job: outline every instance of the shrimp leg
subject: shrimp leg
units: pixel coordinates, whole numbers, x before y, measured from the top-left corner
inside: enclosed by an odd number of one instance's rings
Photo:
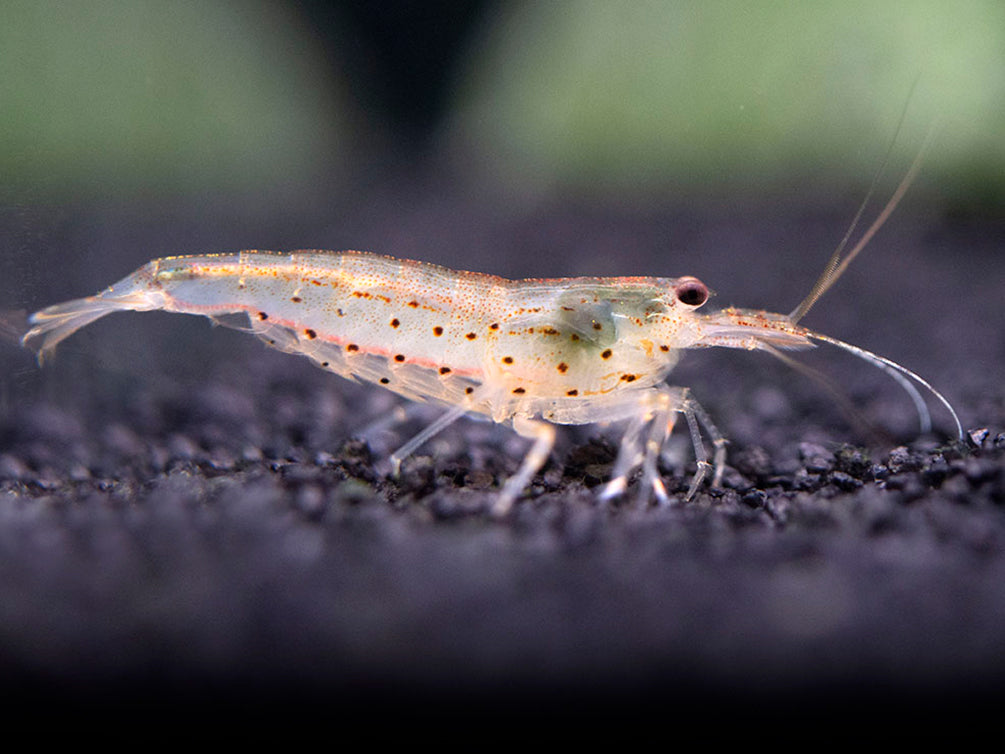
[[[459,405],[451,408],[432,423],[396,450],[390,457],[392,473],[396,478],[399,474],[402,462],[426,442],[468,412],[467,406]]]
[[[515,501],[534,475],[546,462],[554,443],[556,435],[554,426],[547,422],[516,415],[513,420],[513,429],[521,436],[535,440],[524,458],[518,471],[508,479],[501,492],[493,504],[491,511],[494,516],[501,517],[507,514]]]

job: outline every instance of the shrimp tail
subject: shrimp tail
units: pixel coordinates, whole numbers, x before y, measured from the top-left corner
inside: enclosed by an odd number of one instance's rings
[[[150,274],[147,265],[115,285],[96,295],[53,305],[36,312],[27,319],[31,326],[21,339],[21,344],[36,351],[38,362],[41,366],[53,353],[58,344],[81,328],[111,313],[118,311],[147,311],[164,307],[164,294],[151,285],[153,278]]]

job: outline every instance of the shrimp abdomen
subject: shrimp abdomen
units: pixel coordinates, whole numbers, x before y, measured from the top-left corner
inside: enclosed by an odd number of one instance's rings
[[[481,361],[484,325],[474,330],[470,317],[459,316],[452,285],[486,289],[498,284],[498,278],[473,274],[460,278],[433,265],[421,265],[365,253],[297,252],[291,254],[249,251],[234,254],[170,257],[154,260],[100,294],[52,306],[33,315],[24,344],[37,350],[42,362],[63,339],[90,323],[114,311],[154,309],[207,316],[216,323],[254,334],[273,348],[307,356],[320,366],[344,377],[379,384],[413,400],[432,400],[456,405],[470,396],[482,380]]]

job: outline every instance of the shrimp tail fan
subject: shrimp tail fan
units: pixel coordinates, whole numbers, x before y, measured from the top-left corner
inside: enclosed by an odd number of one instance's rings
[[[130,310],[143,311],[162,308],[162,303],[156,293],[135,289],[123,292],[113,287],[97,295],[73,300],[47,307],[28,317],[30,328],[21,339],[23,345],[36,351],[40,365],[52,356],[57,345],[78,330],[95,321],[113,312]]]

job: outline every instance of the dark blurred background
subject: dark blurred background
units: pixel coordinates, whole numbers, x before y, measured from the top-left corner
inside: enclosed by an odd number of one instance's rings
[[[84,699],[95,678],[177,682],[181,697],[214,677],[226,691],[311,677],[322,687],[397,678],[446,679],[455,693],[499,677],[554,681],[566,693],[612,680],[651,679],[684,703],[706,683],[731,718],[774,683],[801,703],[805,687],[853,688],[860,703],[926,688],[940,713],[946,687],[976,694],[975,677],[1000,689],[1004,675],[1001,445],[1005,432],[1005,313],[1000,304],[1005,268],[1005,5],[995,0],[602,2],[198,2],[9,0],[0,4],[0,681],[24,699],[10,678],[74,683]],[[908,453],[891,449],[918,436],[911,403],[886,376],[830,349],[808,356],[895,440],[874,447],[874,464],[836,460],[842,441],[859,441],[826,392],[759,353],[689,352],[672,379],[691,388],[730,440],[731,488],[660,509],[596,505],[569,456],[593,458],[599,430],[564,431],[542,487],[505,523],[477,515],[495,483],[527,447],[507,429],[460,421],[432,444],[400,487],[373,471],[400,438],[378,438],[372,459],[347,439],[397,405],[388,392],[349,383],[202,318],[150,314],[107,317],[68,339],[43,370],[17,341],[29,311],[104,288],[155,256],[254,249],[363,249],[510,276],[697,274],[717,292],[715,302],[790,311],[810,288],[889,152],[868,218],[892,192],[934,126],[924,170],[873,245],[808,317],[805,324],[896,359],[927,377],[957,406],[966,429],[986,427],[984,452],[941,456],[949,418],[935,406],[936,432]]]

